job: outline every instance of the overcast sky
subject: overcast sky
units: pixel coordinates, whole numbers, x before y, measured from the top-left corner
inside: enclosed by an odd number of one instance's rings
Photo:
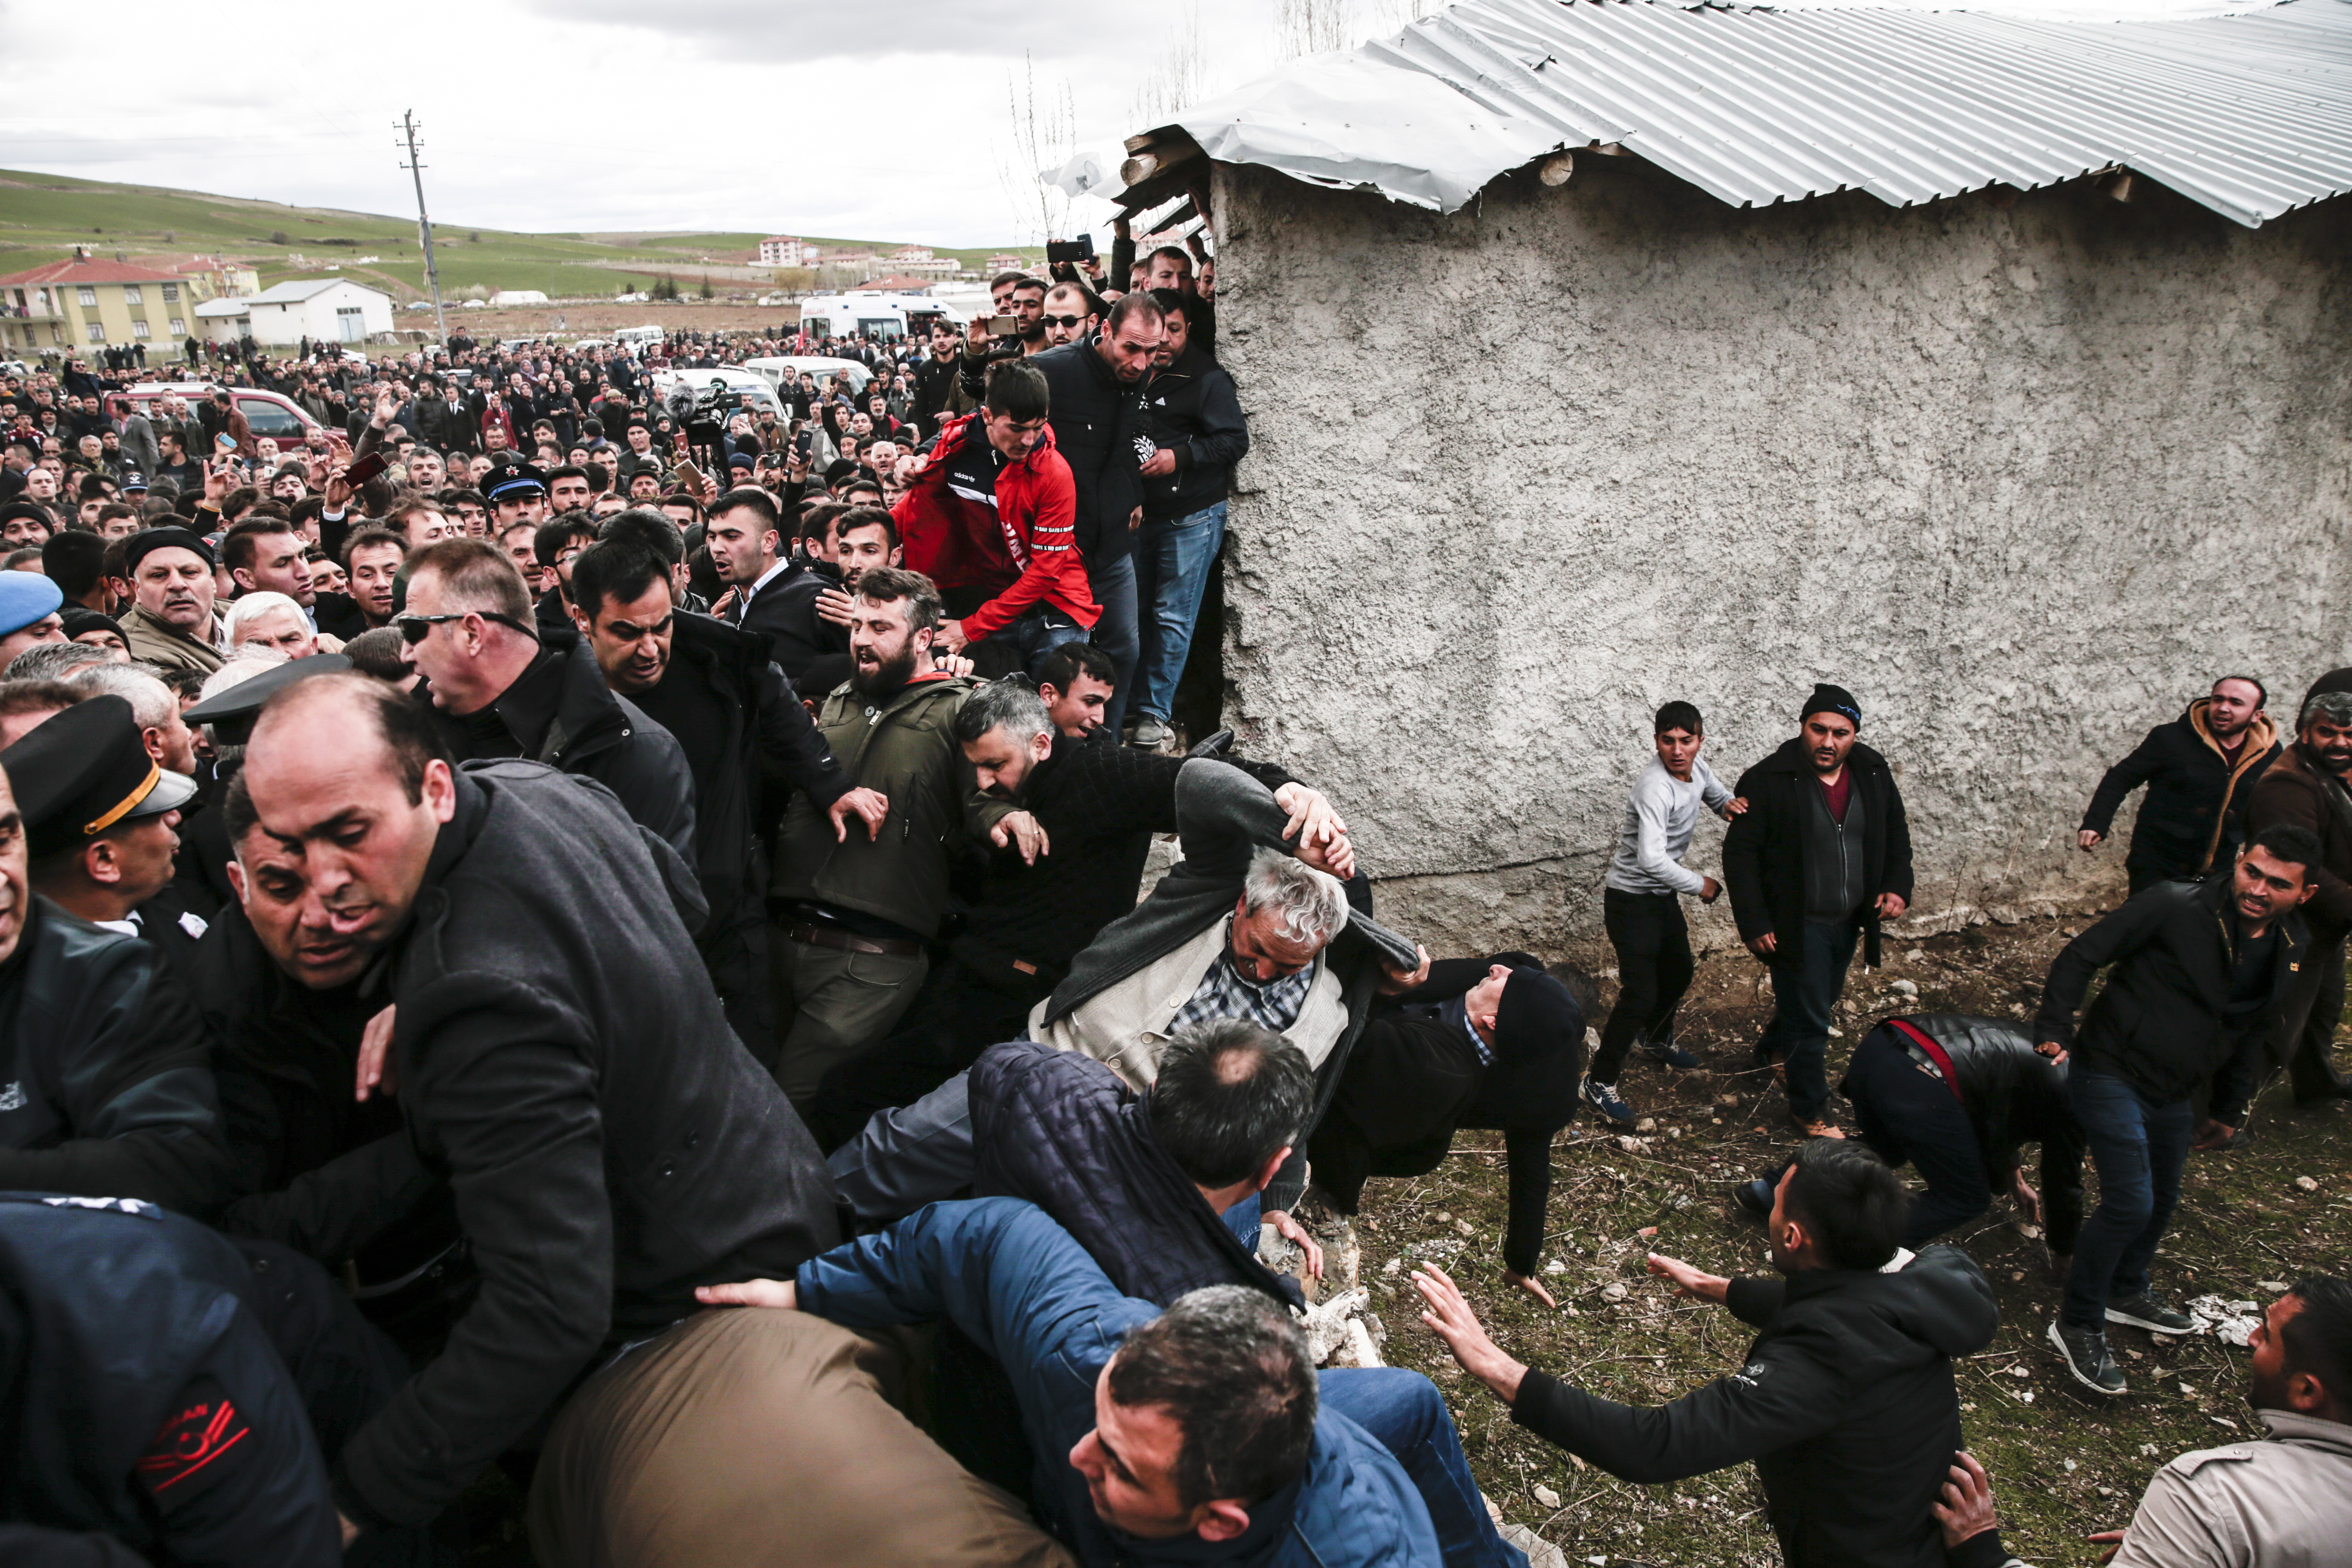
[[[1202,43],[1196,89],[1221,92],[1276,68],[1276,0],[1171,0],[1135,6],[1064,0],[908,0],[856,5],[776,0],[423,0],[357,16],[288,0],[251,0],[206,14],[159,0],[113,0],[100,6],[0,0],[13,92],[0,108],[0,165],[392,215],[413,213],[415,197],[393,141],[401,110],[415,108],[425,128],[427,195],[436,224],[540,231],[743,230],[978,246],[1037,240],[1034,199],[1018,207],[1001,172],[1019,165],[1007,85],[1026,71],[1043,105],[1073,105],[1076,151],[1097,153],[1114,174],[1123,137],[1146,126],[1137,101],[1169,68],[1189,19]],[[2198,13],[2252,7],[2244,0],[1978,0],[1975,7],[2064,16]],[[1423,0],[1290,0],[1295,5],[1349,6],[1351,39],[1393,32]],[[1079,213],[1100,232],[1109,209],[1094,202]]]
[[[161,0],[113,0],[100,8],[8,0],[0,8],[15,91],[0,108],[0,165],[394,215],[415,209],[392,130],[403,109],[415,109],[425,131],[426,195],[436,223],[528,230],[702,229],[814,234],[980,246],[1025,239],[998,170],[1013,153],[1007,82],[1029,56],[1040,99],[1074,103],[1079,148],[1115,162],[1141,89],[1181,23],[1181,6],[1107,6],[1063,0],[907,0],[863,6],[779,0],[428,0],[357,14],[268,0],[200,14]],[[1196,0],[1202,37],[1218,42],[1206,86],[1226,89],[1274,67],[1273,0]]]

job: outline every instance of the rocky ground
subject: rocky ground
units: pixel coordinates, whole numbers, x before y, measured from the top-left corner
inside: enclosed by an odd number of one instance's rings
[[[1748,1467],[1656,1488],[1621,1483],[1517,1428],[1503,1405],[1459,1370],[1418,1320],[1407,1273],[1422,1258],[1441,1260],[1506,1349],[1530,1364],[1628,1403],[1662,1403],[1738,1365],[1750,1331],[1720,1308],[1677,1300],[1643,1268],[1652,1249],[1727,1274],[1764,1270],[1762,1230],[1727,1202],[1728,1186],[1784,1157],[1792,1145],[1780,1093],[1748,1055],[1770,1007],[1759,966],[1741,953],[1703,958],[1679,1037],[1703,1061],[1692,1073],[1632,1066],[1619,1087],[1650,1121],[1644,1135],[1621,1140],[1587,1122],[1560,1136],[1543,1277],[1562,1305],[1556,1312],[1503,1284],[1499,1250],[1507,1193],[1500,1134],[1464,1133],[1446,1164],[1426,1179],[1372,1183],[1357,1226],[1360,1279],[1384,1332],[1383,1359],[1429,1373],[1446,1394],[1483,1490],[1508,1521],[1530,1525],[1578,1563],[1771,1565],[1779,1561]],[[2042,1242],[2003,1203],[1959,1237],[1994,1281],[2004,1320],[1994,1343],[1959,1369],[1968,1443],[1993,1474],[2010,1548],[2034,1564],[2094,1563],[2084,1534],[2125,1524],[2152,1470],[2175,1454],[2260,1435],[2242,1397],[2245,1353],[2204,1336],[2171,1341],[2126,1328],[2110,1331],[2132,1394],[2101,1400],[2074,1384],[2043,1335],[2060,1295]],[[2192,1156],[2181,1212],[2158,1261],[2160,1289],[2265,1302],[2302,1273],[2345,1270],[2352,1194],[2346,1145],[2352,1117],[2295,1111],[2282,1090],[2252,1113],[2255,1145],[2240,1154]],[[1854,973],[1830,1058],[1834,1085],[1846,1051],[1878,1017],[1898,1009],[2029,1015],[2052,956],[2085,921],[2076,916],[1979,927],[1889,947],[1884,971]]]

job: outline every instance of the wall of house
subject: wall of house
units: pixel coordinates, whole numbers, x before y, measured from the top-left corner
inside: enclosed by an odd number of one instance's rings
[[[2352,456],[2352,204],[2338,201],[2246,231],[2145,183],[2122,205],[2080,184],[1999,205],[1977,195],[1902,212],[1859,195],[1761,211],[1733,210],[1631,158],[1583,157],[1563,188],[1516,174],[1450,218],[1239,167],[1218,168],[1220,350],[1252,417],[1253,453],[1240,469],[1225,569],[1227,715],[1252,749],[1328,790],[1355,828],[1387,913],[1443,952],[1498,946],[1597,952],[1601,879],[1658,702],[1688,698],[1707,713],[1709,759],[1728,782],[1787,737],[1815,679],[1850,686],[1899,775],[1917,839],[1919,919],[1933,925],[2089,901],[2120,885],[2121,842],[2084,858],[2072,837],[2100,771],[2225,670],[2259,675],[2284,719],[2313,676],[2352,660],[2347,456]],[[1691,863],[1717,868],[1720,827],[1705,823]],[[1700,924],[1705,941],[1732,941],[1724,906]]]

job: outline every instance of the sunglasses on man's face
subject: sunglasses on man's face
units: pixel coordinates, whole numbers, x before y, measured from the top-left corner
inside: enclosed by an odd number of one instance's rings
[[[1076,329],[1090,318],[1079,315],[1064,315],[1058,316],[1047,314],[1040,318],[1043,323],[1051,326],[1057,326],[1066,330]]]
[[[464,620],[469,615],[476,615],[484,620],[499,624],[538,641],[538,633],[535,627],[524,626],[510,618],[498,613],[472,611],[436,615],[401,614],[392,619],[406,644],[416,646],[424,641],[434,626]]]

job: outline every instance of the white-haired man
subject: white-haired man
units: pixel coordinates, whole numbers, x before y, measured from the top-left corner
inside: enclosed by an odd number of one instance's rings
[[[321,636],[315,631],[299,602],[288,595],[268,590],[247,594],[232,604],[226,618],[226,639],[235,658],[249,645],[268,648],[290,659],[306,658],[320,650]]]
[[[1029,1038],[1099,1059],[1139,1092],[1155,1080],[1160,1050],[1175,1031],[1230,1017],[1255,1022],[1296,1044],[1315,1071],[1314,1110],[1299,1144],[1328,1104],[1377,994],[1394,994],[1421,983],[1430,968],[1427,953],[1351,903],[1349,887],[1321,868],[1346,842],[1284,841],[1292,817],[1265,784],[1235,768],[1184,769],[1176,779],[1176,817],[1186,855],[1138,908],[1108,926],[1071,963],[1068,976],[1030,1014]],[[869,1168],[969,1157],[968,1080],[961,1075],[911,1107],[880,1114],[830,1161],[837,1181],[875,1173]],[[1264,1190],[1262,1216],[1295,1242],[1308,1239],[1288,1215],[1306,1186],[1305,1159],[1294,1152]]]

